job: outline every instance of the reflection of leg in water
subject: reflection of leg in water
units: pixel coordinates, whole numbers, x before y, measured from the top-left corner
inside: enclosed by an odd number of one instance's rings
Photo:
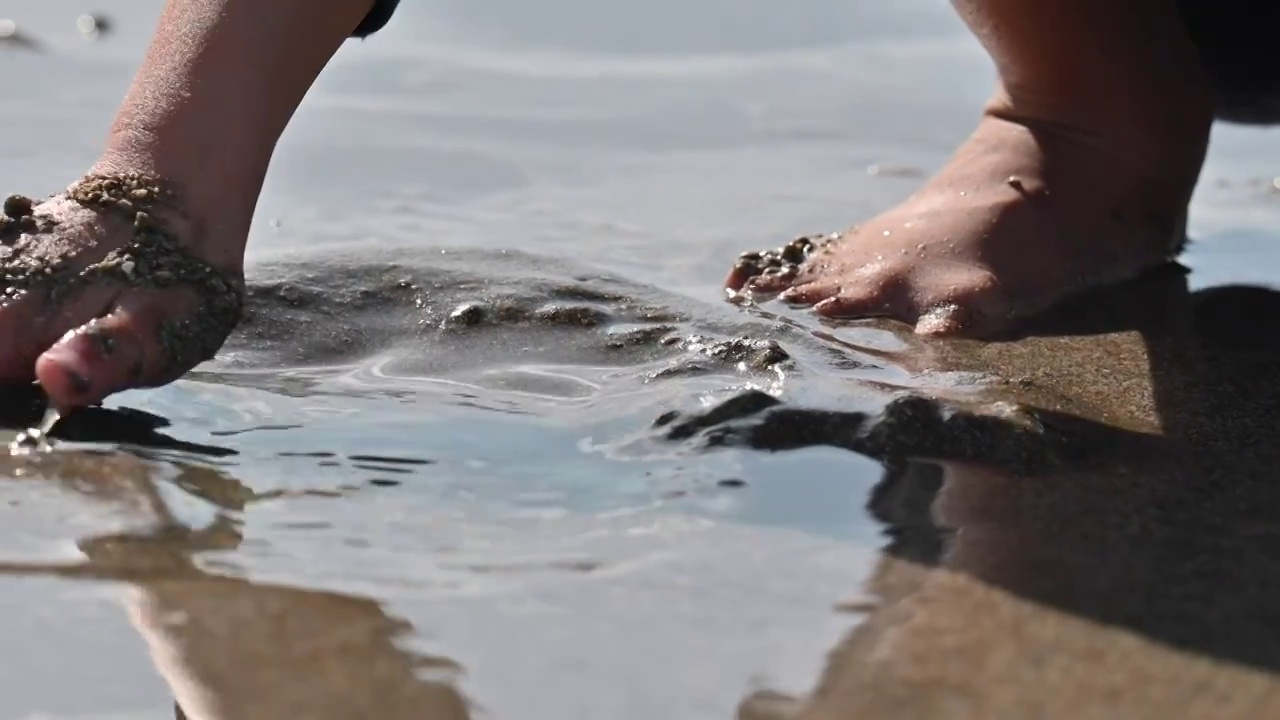
[[[886,559],[880,563],[869,589],[882,606],[907,596],[919,586],[925,577],[922,568],[937,565],[944,547],[946,531],[935,523],[932,507],[943,482],[942,468],[936,464],[901,460],[889,460],[881,481],[872,489],[867,509],[872,516],[884,524],[888,542],[883,549]],[[769,690],[760,690],[741,701],[738,710],[738,720],[795,720],[808,717],[812,701],[791,698]],[[828,657],[828,666],[813,694],[817,698],[833,693],[832,686],[843,681],[845,673],[857,673],[859,650],[868,642],[866,634],[856,628]]]
[[[375,717],[391,720],[466,720],[471,715],[466,701],[446,680],[459,669],[449,660],[412,654],[396,645],[412,628],[408,623],[389,617],[374,600],[316,591],[257,584],[244,580],[204,574],[192,560],[202,551],[235,549],[242,538],[236,526],[221,521],[197,532],[178,525],[156,494],[146,493],[167,529],[148,536],[119,537],[79,543],[89,562],[129,570],[135,591],[130,602],[130,617],[151,648],[153,661],[178,698],[177,713],[193,720],[273,720],[277,718],[310,718],[324,720]],[[184,486],[213,501],[228,502],[242,508],[251,492],[230,490],[225,475],[186,472]],[[202,475],[217,475],[218,483],[201,482]],[[426,672],[442,679],[425,679]]]
[[[900,460],[890,460],[882,481],[873,488],[868,508],[873,517],[883,523],[890,542],[883,552],[908,561],[930,566],[937,564],[944,549],[946,531],[935,523],[932,506],[942,485],[943,475],[941,467],[935,464]]]
[[[115,508],[146,530],[83,538],[76,543],[85,559],[77,564],[0,562],[0,576],[46,576],[125,583],[132,587],[128,615],[150,648],[155,667],[174,693],[174,717],[192,720],[277,720],[284,717],[332,720],[373,717],[389,720],[466,720],[471,714],[466,700],[451,682],[459,668],[446,659],[417,654],[398,646],[412,628],[407,622],[390,617],[377,601],[327,592],[267,585],[206,573],[194,559],[201,553],[236,550],[243,538],[233,515],[261,497],[221,471],[197,465],[169,465],[126,454],[81,453],[67,450],[33,459],[18,457],[0,458],[0,474],[15,476],[24,463],[38,462],[36,477]],[[178,520],[155,483],[167,481],[224,511],[207,527],[192,529]]]
[[[1105,357],[1103,349],[1145,344],[1149,368],[1127,363],[1115,381],[1153,395],[1147,432],[1134,434],[1077,417],[1076,441],[1097,451],[1040,472],[1020,474],[973,456],[901,474],[890,472],[872,494],[871,508],[892,539],[867,587],[877,599],[862,622],[837,644],[817,689],[802,702],[751,705],[750,720],[844,720],[851,717],[992,719],[1114,717],[1138,720],[1191,717],[1240,720],[1280,715],[1280,558],[1274,541],[1280,521],[1280,489],[1273,472],[1280,459],[1275,439],[1280,380],[1280,292],[1234,286],[1185,295],[1151,335],[1113,328],[1122,343],[1086,333],[1064,341],[1079,357]],[[1088,385],[1097,368],[1081,362],[1075,376],[1057,375],[1061,388]]]
[[[1264,521],[1276,525],[1274,491],[1238,475],[1247,484],[1233,513],[1211,501],[1217,481],[1198,482],[1203,465],[1181,474],[1178,462],[1155,458],[1116,468],[1029,478],[971,466],[949,466],[924,522],[916,516],[917,498],[898,504],[889,533],[894,538],[867,585],[875,600],[866,617],[832,649],[818,687],[803,701],[784,704],[766,694],[746,701],[741,720],[843,720],[857,716],[887,720],[933,718],[989,719],[1119,717],[1146,720],[1181,717],[1245,720],[1280,713],[1280,683],[1270,671],[1280,659],[1275,608],[1280,601],[1277,565],[1256,542]],[[1251,523],[1255,499],[1271,507]],[[942,554],[930,559],[938,534],[946,538]],[[877,493],[892,492],[911,497],[905,488],[878,488]],[[921,483],[919,499],[929,498],[928,483]]]
[[[396,646],[410,626],[389,616],[373,601],[318,592],[249,584],[242,581],[207,577],[203,579],[149,583],[141,587],[131,603],[131,618],[150,646],[157,669],[167,681],[190,720],[241,720],[305,717],[326,720],[373,717],[395,720],[465,720],[471,716],[466,700],[447,680],[458,668],[448,660],[412,655]],[[183,616],[183,623],[170,622],[175,615]]]

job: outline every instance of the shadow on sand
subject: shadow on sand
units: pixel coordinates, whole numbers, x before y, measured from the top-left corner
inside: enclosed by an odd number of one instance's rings
[[[1006,383],[997,395],[1018,397],[1020,404],[965,407],[943,400],[899,399],[880,415],[811,411],[759,401],[667,423],[667,435],[778,450],[820,444],[850,448],[882,459],[887,470],[869,500],[869,510],[885,524],[888,540],[859,610],[867,614],[831,653],[825,674],[811,696],[797,701],[764,691],[743,701],[740,718],[1257,718],[1280,712],[1280,491],[1280,293],[1259,287],[1229,286],[1189,292],[1183,271],[1169,267],[1132,284],[1083,298],[1006,343],[952,342],[941,355],[949,368],[996,369]]]

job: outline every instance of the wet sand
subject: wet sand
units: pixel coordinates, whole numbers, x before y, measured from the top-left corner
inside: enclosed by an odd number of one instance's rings
[[[740,251],[842,227],[906,194],[964,132],[991,79],[983,58],[944,8],[809,0],[780,15],[771,3],[736,3],[731,33],[717,5],[431,2],[408,4],[384,36],[345,49],[282,143],[252,237],[246,322],[215,361],[166,389],[124,394],[57,427],[57,453],[2,459],[6,535],[0,538],[4,638],[15,651],[0,674],[0,717],[173,718],[175,701],[196,718],[360,717],[779,718],[1262,717],[1275,705],[1277,582],[1271,557],[1276,295],[1227,283],[1274,283],[1278,135],[1223,128],[1193,210],[1189,278],[1173,271],[1088,300],[1005,344],[924,343],[877,323],[834,324],[769,306],[741,308],[722,302],[716,282]],[[31,81],[13,92],[0,145],[0,188],[39,195],[62,187],[89,163],[153,22],[159,2],[118,2],[112,32],[89,43],[74,28],[79,8],[23,0],[11,11],[39,46],[0,47],[0,60]],[[40,416],[39,398],[18,389],[0,401],[0,420],[14,433]],[[332,216],[354,186],[369,200],[368,215]],[[747,412],[707,412],[744,396]],[[904,390],[926,399],[890,404]]]
[[[1180,272],[1170,272],[1087,301],[1036,328],[1035,335],[1012,344],[952,347],[956,363],[975,362],[1034,377],[1018,387],[1042,401],[1032,409],[1045,444],[1085,450],[1060,454],[1058,462],[1020,473],[972,453],[936,450],[944,445],[931,438],[886,456],[887,474],[871,495],[869,509],[888,526],[890,539],[868,583],[867,618],[836,645],[817,691],[778,710],[779,698],[765,693],[744,704],[742,718],[914,717],[997,718],[1049,717],[1204,718],[1268,717],[1280,710],[1280,644],[1275,607],[1280,584],[1274,549],[1276,488],[1274,484],[1277,346],[1271,321],[1280,293],[1255,286],[1222,286],[1189,293]],[[1068,393],[1093,405],[1095,413],[1066,415],[1052,409],[1055,397]],[[1098,374],[1098,354],[1105,354],[1117,372]],[[983,418],[976,416],[953,424],[956,435]],[[1011,422],[1004,433],[1023,433],[1025,426]],[[763,428],[766,418],[746,421]]]

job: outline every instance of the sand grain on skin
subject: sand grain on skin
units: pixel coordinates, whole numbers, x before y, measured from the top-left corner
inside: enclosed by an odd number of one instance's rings
[[[186,369],[212,357],[241,319],[244,294],[244,281],[191,255],[161,218],[179,211],[180,195],[171,182],[138,173],[87,176],[67,190],[66,197],[83,206],[101,211],[131,224],[133,235],[129,242],[87,266],[80,267],[73,252],[34,252],[53,238],[58,227],[55,219],[39,214],[40,204],[22,195],[10,195],[3,204],[5,217],[0,220],[0,275],[6,300],[14,300],[38,288],[55,304],[84,287],[103,282],[130,288],[168,288],[186,285],[198,295],[197,311],[182,320],[165,320],[156,331],[168,367]]]

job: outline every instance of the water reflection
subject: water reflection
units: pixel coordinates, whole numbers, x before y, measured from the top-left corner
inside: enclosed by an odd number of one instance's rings
[[[172,451],[211,458],[220,458],[239,454],[231,448],[182,441],[158,431],[171,425],[169,420],[156,414],[133,408],[108,409],[100,406],[84,408],[59,419],[51,435],[58,440],[127,446],[143,454],[147,451]],[[25,429],[39,422],[46,404],[43,393],[35,385],[0,387],[0,428]]]
[[[0,562],[0,575],[15,577],[47,576],[78,580],[118,581],[129,584],[128,616],[149,646],[155,668],[173,690],[177,717],[195,720],[307,718],[345,720],[356,717],[465,719],[471,716],[467,702],[450,682],[459,669],[451,660],[414,653],[400,646],[412,629],[407,622],[390,616],[379,603],[362,597],[258,583],[207,571],[199,555],[237,550],[242,540],[237,514],[262,497],[220,470],[203,464],[158,462],[133,454],[65,450],[44,455],[0,458],[1,474],[57,483],[64,490],[127,509],[144,520],[141,529],[82,538],[76,543],[84,558],[73,563]],[[176,518],[159,486],[167,481],[215,505],[220,512],[204,527],[192,527]],[[89,413],[65,431],[82,432],[98,421]],[[118,421],[116,431],[140,416],[104,410]],[[154,446],[174,446],[168,438],[147,434]]]
[[[1022,340],[1008,345],[958,347],[955,357],[1024,369],[1036,376],[1026,385],[1043,398],[1075,392],[1097,412],[1093,418],[1040,412],[1052,435],[1066,426],[1074,444],[1092,450],[1039,473],[1016,472],[977,454],[960,458],[935,438],[916,439],[916,448],[891,458],[868,507],[885,524],[888,543],[868,586],[867,619],[840,641],[814,694],[798,702],[763,692],[744,701],[740,718],[891,718],[1264,717],[1280,711],[1280,515],[1276,423],[1280,405],[1280,293],[1259,287],[1219,287],[1190,294],[1180,273],[1165,273],[1069,307]]]

